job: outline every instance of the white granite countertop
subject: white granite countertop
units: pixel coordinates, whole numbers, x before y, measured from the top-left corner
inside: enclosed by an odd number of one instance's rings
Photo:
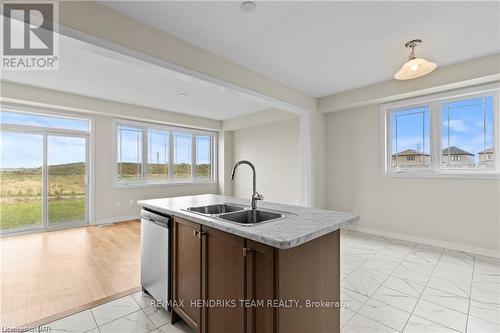
[[[283,218],[275,221],[249,226],[243,226],[230,222],[182,210],[189,207],[193,207],[224,203],[240,204],[250,206],[250,200],[219,195],[206,194],[200,195],[144,200],[138,201],[140,206],[156,211],[188,219],[201,224],[281,249],[285,249],[294,247],[339,229],[358,220],[358,216],[342,212],[311,208],[260,201],[258,203],[258,208],[277,210],[293,214],[293,216]]]

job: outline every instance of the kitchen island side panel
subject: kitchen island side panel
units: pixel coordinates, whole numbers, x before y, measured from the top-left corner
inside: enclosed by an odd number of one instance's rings
[[[325,333],[340,333],[340,307],[305,308],[306,300],[317,301],[340,301],[340,231],[338,230],[291,249],[279,249],[277,256],[276,268],[277,278],[277,299],[282,300],[299,300],[304,308],[291,307],[287,308],[279,307],[277,313],[277,333],[302,333],[306,332]]]

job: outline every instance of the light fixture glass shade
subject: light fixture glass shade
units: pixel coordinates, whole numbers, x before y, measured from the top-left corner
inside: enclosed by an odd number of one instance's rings
[[[436,69],[437,65],[422,58],[415,58],[406,62],[398,72],[394,76],[395,79],[400,80],[406,80],[416,78],[427,74],[431,72]]]

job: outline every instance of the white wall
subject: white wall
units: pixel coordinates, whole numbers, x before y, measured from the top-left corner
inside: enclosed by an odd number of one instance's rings
[[[244,159],[254,162],[257,172],[257,191],[263,195],[265,200],[282,203],[298,204],[300,198],[299,123],[299,117],[288,120],[276,122],[260,126],[247,128],[235,131],[233,135],[234,162]],[[250,199],[252,192],[252,172],[248,166],[243,165],[238,168],[234,184],[234,196]]]
[[[311,175],[309,179],[311,183],[310,186],[310,202],[312,207],[319,208],[325,208],[326,192],[326,188],[325,184],[326,180],[325,164],[326,164],[325,156],[326,149],[325,145],[326,139],[326,134],[325,115],[316,111],[314,111],[309,114],[310,120],[310,171]]]
[[[373,105],[340,112],[331,113],[326,116],[326,150],[327,208],[350,212],[359,210],[360,218],[359,226],[373,229],[384,232],[395,233],[490,250],[500,251],[500,181],[496,179],[439,179],[417,178],[390,178],[381,176],[380,163],[380,105]]]
[[[222,195],[231,196],[233,195],[233,185],[230,180],[231,172],[233,164],[233,131],[220,131],[218,135],[218,163],[217,167],[218,171],[218,193]]]
[[[292,113],[284,111],[279,109],[272,108],[269,109],[226,120],[223,121],[223,129],[227,131],[234,131],[246,128],[262,126],[271,123],[283,121],[296,118],[297,114]]]
[[[55,109],[63,111],[78,112],[85,114],[121,117],[132,120],[155,122],[166,124],[191,127],[210,130],[217,130],[221,129],[222,125],[220,121],[168,111],[115,102],[111,101],[74,94],[31,86],[16,83],[2,80],[0,86],[1,101],[44,107],[50,109]]]

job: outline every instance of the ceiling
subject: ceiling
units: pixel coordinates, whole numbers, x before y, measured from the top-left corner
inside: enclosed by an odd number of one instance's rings
[[[218,120],[225,120],[268,109],[270,106],[252,96],[185,75],[102,48],[92,45],[61,35],[59,41],[59,70],[53,71],[2,71],[1,75],[3,80],[39,87],[130,104],[176,112]],[[182,97],[183,92],[188,95]]]
[[[324,2],[271,2],[257,1],[256,11],[249,13],[242,12],[239,1],[211,2],[175,1],[167,2],[112,1],[104,4],[124,14],[162,30],[200,47],[316,97],[327,95],[392,79],[393,75],[407,59],[408,53],[403,44],[410,39],[421,38],[425,42],[417,50],[417,56],[426,58],[443,66],[491,54],[500,52],[500,2],[420,2]]]

